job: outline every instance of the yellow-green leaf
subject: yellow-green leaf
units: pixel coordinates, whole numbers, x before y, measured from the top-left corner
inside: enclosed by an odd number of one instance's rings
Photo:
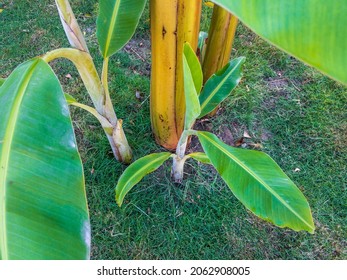
[[[159,168],[172,154],[168,152],[164,152],[162,153],[157,153],[148,155],[139,159],[130,165],[123,173],[119,179],[116,188],[116,200],[118,205],[121,206],[123,202],[125,196],[143,177]]]

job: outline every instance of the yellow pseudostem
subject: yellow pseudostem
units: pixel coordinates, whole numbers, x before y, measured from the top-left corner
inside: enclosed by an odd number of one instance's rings
[[[214,7],[208,38],[206,52],[203,63],[203,71],[204,83],[216,72],[223,67],[229,62],[232,50],[236,29],[238,23],[238,19],[233,15],[218,5],[214,5]],[[218,109],[218,107],[208,115],[210,116],[215,115]]]
[[[151,12],[152,59],[151,88],[151,114],[152,128],[157,142],[164,147],[173,151],[176,147],[183,129],[184,124],[185,106],[183,79],[183,64],[182,60],[183,46],[185,42],[189,42],[193,49],[197,48],[202,1],[200,0],[151,0],[150,6]]]
[[[221,7],[215,5],[214,8],[209,32],[206,53],[203,64],[204,83],[216,72],[223,67],[229,62],[236,30],[238,19],[227,11]]]

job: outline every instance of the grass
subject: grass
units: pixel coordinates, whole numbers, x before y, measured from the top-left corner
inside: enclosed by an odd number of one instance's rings
[[[92,226],[92,259],[346,259],[347,221],[346,169],[347,155],[347,89],[276,49],[249,31],[246,27],[239,25],[233,55],[247,57],[243,81],[213,119],[196,124],[201,128],[215,132],[226,142],[231,144],[238,140],[246,130],[252,138],[245,144],[251,147],[251,142],[261,145],[264,151],[271,155],[303,192],[309,201],[317,229],[314,235],[277,228],[255,217],[238,202],[224,183],[210,167],[189,161],[183,185],[175,185],[170,178],[170,163],[166,164],[155,173],[147,177],[128,194],[123,208],[118,208],[114,200],[114,188],[118,178],[125,168],[113,159],[108,142],[96,120],[83,111],[71,108],[72,116],[85,171],[87,192]],[[150,65],[148,8],[142,17],[139,29],[130,44],[110,60],[110,88],[118,117],[123,118],[126,131],[136,158],[163,150],[153,142],[149,117],[149,73]],[[53,0],[5,1],[0,6],[5,9],[0,15],[0,77],[6,77],[21,62],[55,48],[68,46],[55,9]],[[96,0],[76,0],[71,3],[86,37],[91,52],[100,70],[101,62],[95,34],[95,18],[97,9]],[[64,61],[57,61],[52,64],[65,89],[81,102],[91,104],[72,64]],[[208,27],[207,19],[209,11],[205,11],[203,29]],[[191,149],[199,148],[194,141]],[[141,99],[136,98],[136,92],[141,94]]]

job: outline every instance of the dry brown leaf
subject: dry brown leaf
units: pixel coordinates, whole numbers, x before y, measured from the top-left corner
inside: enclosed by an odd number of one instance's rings
[[[241,137],[241,138],[237,140],[234,144],[235,147],[239,147],[243,145],[245,143],[244,139],[245,141],[244,137]]]

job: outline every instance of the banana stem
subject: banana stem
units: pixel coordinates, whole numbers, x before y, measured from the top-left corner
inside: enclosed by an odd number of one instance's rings
[[[190,135],[195,134],[195,131],[191,130],[184,130],[179,141],[177,145],[176,152],[176,154],[173,158],[173,163],[171,171],[171,174],[173,178],[176,183],[181,183],[183,179],[184,172],[184,166],[185,162],[188,158],[189,157],[185,155],[189,137]]]
[[[188,42],[195,52],[197,50],[199,35],[202,4],[202,0],[178,0],[178,15],[177,28],[178,32],[177,39],[177,52],[176,57],[177,61],[176,72],[176,91],[175,95],[176,127],[177,132],[180,137],[184,129],[184,125],[186,106],[185,102],[184,85],[183,58],[183,51],[184,43]]]
[[[185,105],[183,78],[183,64],[182,60],[183,46],[185,42],[189,42],[193,49],[197,49],[201,9],[202,0],[150,0],[151,24],[152,60],[150,107],[151,109],[151,117],[152,129],[158,144],[170,150],[175,150],[184,127]]]
[[[203,63],[204,83],[216,72],[223,67],[229,62],[230,58],[237,25],[238,21],[237,17],[236,17],[223,8],[215,4],[214,8],[209,31],[207,43],[206,52]]]
[[[91,98],[97,112],[111,123],[113,130],[112,134],[109,133],[109,127],[103,127],[108,139],[114,155],[117,160],[127,164],[131,162],[132,152],[129,145],[122,127],[122,120],[118,120],[111,102],[110,95],[106,93],[95,67],[92,59],[89,53],[75,49],[67,48],[65,49],[60,49],[54,50],[45,54],[41,58],[48,63],[53,60],[60,58],[65,58],[73,62],[77,69],[88,92]],[[107,75],[106,77],[106,86],[107,84]]]

